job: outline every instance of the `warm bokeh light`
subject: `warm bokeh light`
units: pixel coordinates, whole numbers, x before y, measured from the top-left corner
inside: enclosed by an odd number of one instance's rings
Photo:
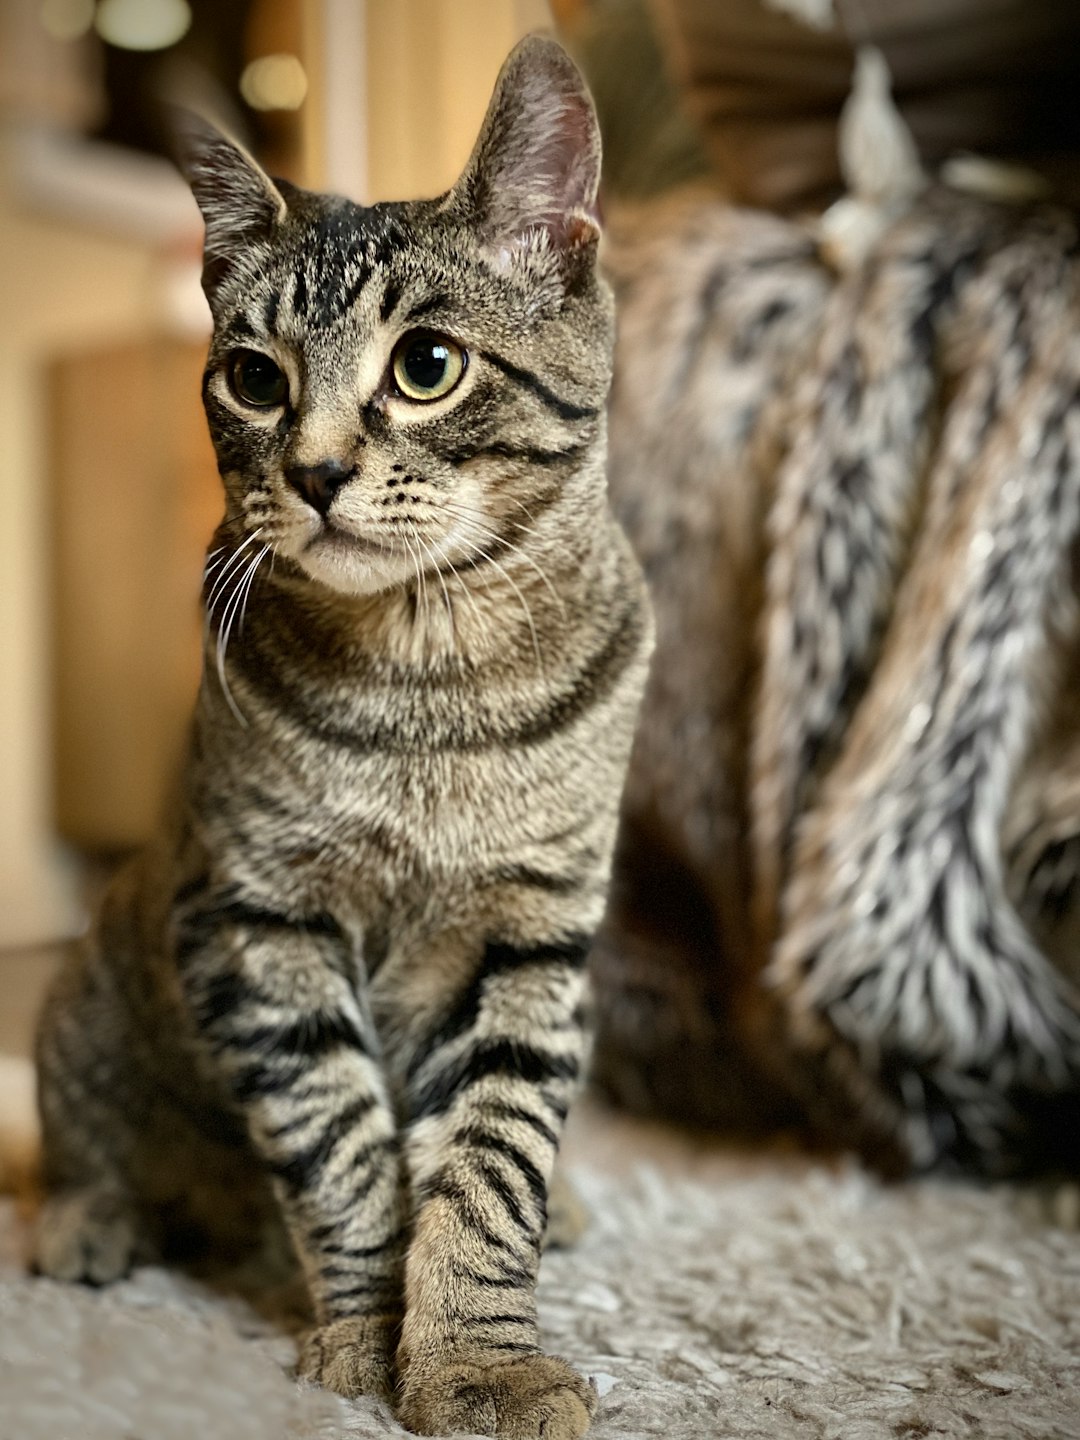
[[[306,96],[308,85],[307,77],[299,58],[290,54],[273,54],[258,58],[246,66],[240,78],[240,90],[243,98],[249,106],[260,111],[298,109]]]
[[[73,41],[87,34],[94,22],[94,0],[44,0],[38,9],[41,25],[52,38],[63,41]]]
[[[123,49],[149,51],[167,48],[181,39],[191,25],[192,15],[186,0],[102,0],[97,12],[95,23],[98,33],[107,43]]]

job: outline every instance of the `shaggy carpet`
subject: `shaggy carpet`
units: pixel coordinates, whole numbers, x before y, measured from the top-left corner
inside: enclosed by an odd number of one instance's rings
[[[592,1432],[596,1440],[640,1437],[818,1437],[822,1440],[900,1440],[930,1437],[1080,1437],[1080,1197],[1073,1185],[1038,1191],[931,1181],[886,1188],[849,1166],[821,1167],[785,1154],[747,1155],[589,1109],[577,1119],[569,1145],[572,1172],[593,1220],[576,1250],[544,1256],[539,1309],[546,1343],[595,1377],[602,1399]],[[326,1440],[404,1435],[385,1408],[297,1387],[286,1375],[292,1349],[283,1295],[264,1295],[260,1307],[185,1276],[149,1267],[111,1289],[95,1292],[27,1277],[20,1264],[27,1229],[9,1201],[0,1214],[0,1438],[12,1440]]]

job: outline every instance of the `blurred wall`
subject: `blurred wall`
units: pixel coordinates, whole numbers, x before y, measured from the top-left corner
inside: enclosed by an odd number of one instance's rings
[[[368,0],[367,15],[368,174],[371,199],[430,197],[444,192],[459,175],[475,141],[497,73],[510,48],[527,32],[552,27],[548,0],[379,0]]]
[[[159,263],[153,247],[72,228],[69,224],[21,212],[7,165],[0,173],[0,312],[4,316],[0,349],[0,569],[3,616],[0,635],[0,944],[17,945],[38,942],[71,927],[74,904],[67,874],[51,834],[48,638],[48,429],[44,395],[46,364],[53,354],[101,340],[150,330],[159,322]]]

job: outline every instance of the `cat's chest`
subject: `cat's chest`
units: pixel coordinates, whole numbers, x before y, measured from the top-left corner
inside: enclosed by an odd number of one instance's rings
[[[605,853],[613,835],[620,778],[629,745],[635,690],[620,670],[610,685],[597,684],[586,658],[574,655],[539,682],[509,675],[499,684],[301,686],[298,676],[275,687],[274,700],[236,744],[223,743],[207,761],[202,813],[214,811],[213,827],[229,848],[228,866],[253,877],[261,889],[286,890],[298,907],[351,913],[357,918],[433,905],[490,887],[503,872],[563,873],[568,835],[580,837],[569,846],[585,857]]]
[[[585,778],[567,757],[555,764],[551,756],[496,751],[341,758],[316,807],[325,818],[325,834],[351,850],[357,870],[369,871],[379,855],[407,871],[452,880],[511,862],[565,824],[587,801]]]
[[[249,875],[260,885],[300,896],[310,893],[319,906],[335,910],[344,905],[370,909],[407,893],[414,899],[473,885],[479,878],[515,864],[538,863],[565,833],[598,820],[597,782],[604,767],[597,750],[565,737],[545,746],[397,753],[380,750],[363,753],[346,746],[272,752],[253,747],[226,777],[212,775],[199,807],[208,822],[210,846],[241,881]]]

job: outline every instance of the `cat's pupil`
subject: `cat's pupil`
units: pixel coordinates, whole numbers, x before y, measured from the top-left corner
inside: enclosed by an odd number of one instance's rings
[[[451,357],[447,345],[431,340],[417,340],[407,350],[401,363],[407,378],[417,389],[428,390],[438,388],[444,377]]]

